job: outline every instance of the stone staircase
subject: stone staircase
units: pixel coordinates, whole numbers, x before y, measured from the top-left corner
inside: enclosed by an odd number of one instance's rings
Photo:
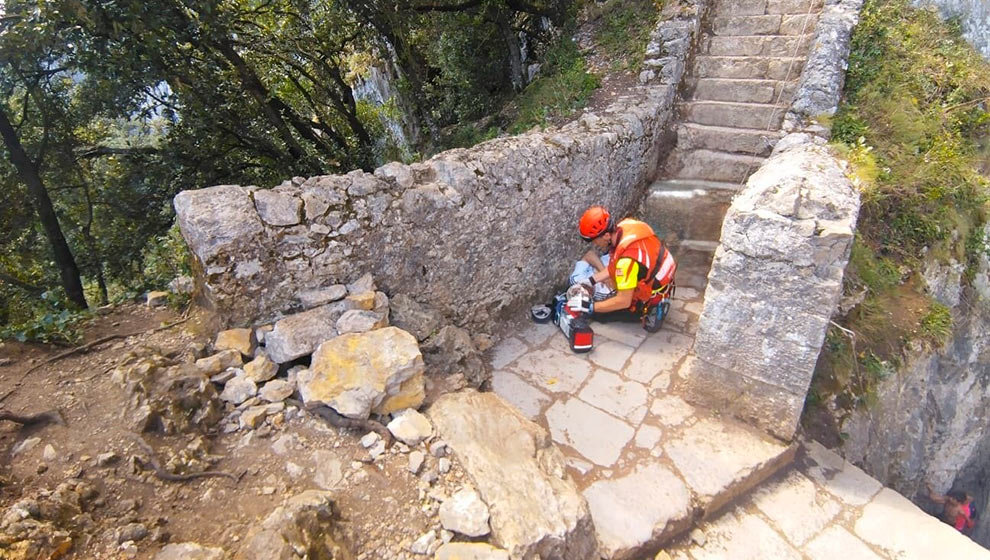
[[[666,163],[663,178],[652,185],[644,204],[643,214],[649,222],[657,224],[674,248],[684,243],[694,250],[715,250],[721,229],[721,222],[733,196],[770,153],[783,134],[780,128],[795,91],[813,35],[823,0],[717,0],[707,28],[699,42],[699,50],[685,79],[683,98],[678,107],[677,142]]]

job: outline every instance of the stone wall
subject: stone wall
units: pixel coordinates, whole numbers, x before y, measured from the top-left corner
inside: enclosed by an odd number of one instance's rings
[[[694,357],[686,384],[691,401],[734,415],[787,441],[794,435],[829,321],[841,295],[844,270],[849,258],[860,203],[859,195],[822,142],[806,134],[790,134],[779,142],[770,158],[750,178],[744,190],[734,200],[724,219],[720,245],[715,254],[695,341]]]
[[[415,299],[434,305],[459,324],[491,328],[493,318],[506,309],[547,295],[562,283],[582,248],[575,225],[584,207],[599,202],[621,214],[635,207],[642,190],[654,176],[664,145],[662,138],[671,117],[672,103],[705,1],[670,2],[651,38],[642,85],[597,114],[588,113],[559,129],[488,141],[470,149],[455,149],[411,166],[392,162],[370,173],[355,171],[345,175],[296,178],[272,189],[227,185],[179,193],[174,202],[181,231],[197,260],[200,291],[228,326],[259,323],[306,307],[307,293],[372,272],[387,293],[410,293]]]
[[[963,31],[963,37],[973,45],[985,58],[990,59],[990,3],[985,0],[915,0],[914,5],[921,7],[935,7],[944,19],[959,18]]]
[[[792,105],[785,118],[783,129],[788,132],[807,131],[828,137],[828,130],[813,121],[819,115],[833,115],[837,109],[843,89],[849,54],[852,31],[857,23],[863,0],[827,0],[815,29],[815,38],[802,72]]]

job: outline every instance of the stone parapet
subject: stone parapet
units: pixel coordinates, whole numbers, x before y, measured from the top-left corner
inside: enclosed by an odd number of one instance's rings
[[[827,0],[815,29],[815,36],[790,108],[784,119],[783,130],[790,132],[805,131],[828,137],[830,133],[828,129],[814,122],[819,115],[833,115],[838,107],[844,84],[852,32],[858,21],[863,0]]]
[[[843,274],[850,252],[860,204],[859,195],[828,150],[806,134],[791,134],[780,141],[771,157],[750,179],[727,212],[722,229],[721,244],[715,254],[696,337],[692,367],[687,381],[689,400],[737,416],[787,441],[793,437],[829,321],[841,295]]]
[[[306,294],[372,272],[388,294],[406,293],[432,305],[461,325],[485,327],[503,310],[551,292],[582,248],[573,226],[585,206],[602,203],[620,214],[632,210],[656,173],[671,118],[675,92],[706,4],[705,0],[684,0],[668,3],[647,50],[649,66],[661,80],[647,79],[600,113],[588,113],[558,129],[492,140],[469,149],[453,149],[416,164],[389,163],[370,173],[354,171],[344,175],[295,178],[272,189],[227,185],[180,193],[174,200],[178,224],[197,261],[197,279],[203,299],[217,311],[224,325],[249,325],[308,308]]]

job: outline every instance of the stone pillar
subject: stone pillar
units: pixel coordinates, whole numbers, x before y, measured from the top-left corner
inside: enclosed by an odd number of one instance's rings
[[[723,225],[720,246],[715,254],[696,337],[693,360],[687,382],[689,400],[731,414],[786,440],[793,438],[830,318],[841,296],[843,273],[849,258],[860,202],[858,193],[829,152],[809,136],[794,133],[781,140],[773,154],[751,178],[728,210]]]

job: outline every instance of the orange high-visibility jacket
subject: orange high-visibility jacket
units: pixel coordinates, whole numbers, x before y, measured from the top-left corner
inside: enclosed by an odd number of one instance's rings
[[[619,222],[616,231],[617,241],[614,248],[610,253],[608,269],[611,278],[615,279],[617,262],[623,258],[628,258],[638,263],[640,270],[640,278],[634,293],[633,302],[648,302],[652,296],[655,278],[662,285],[670,283],[677,265],[673,258],[649,225],[643,222],[631,219],[626,219]]]

